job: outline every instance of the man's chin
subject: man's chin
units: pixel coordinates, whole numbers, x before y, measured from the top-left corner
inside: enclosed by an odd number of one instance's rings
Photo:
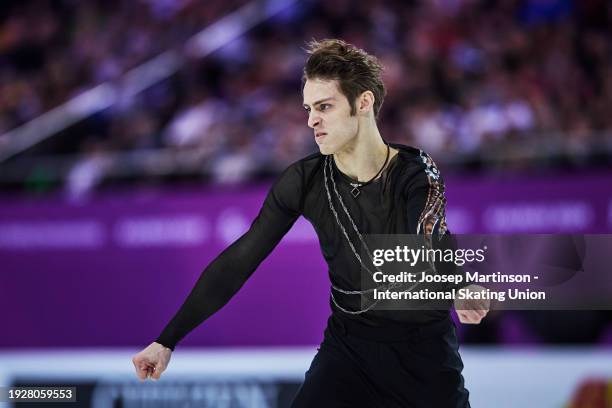
[[[318,146],[321,154],[324,155],[329,155],[334,153],[334,149],[331,146],[322,144]]]

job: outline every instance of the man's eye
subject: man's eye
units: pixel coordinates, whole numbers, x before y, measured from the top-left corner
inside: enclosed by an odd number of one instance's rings
[[[327,109],[332,105],[329,104],[321,104],[319,107],[320,110],[323,111]]]

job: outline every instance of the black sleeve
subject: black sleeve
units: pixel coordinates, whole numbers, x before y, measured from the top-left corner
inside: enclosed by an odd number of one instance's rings
[[[289,167],[280,177],[270,190],[258,215],[250,226],[249,230],[220,254],[202,273],[184,303],[156,341],[173,350],[178,342],[196,327],[226,304],[237,292],[260,264],[275,247],[292,226],[301,213],[302,177],[300,162]]]
[[[447,233],[446,217],[445,213],[446,207],[445,189],[444,182],[433,160],[425,153],[421,151],[419,155],[407,171],[407,181],[404,190],[407,203],[409,230],[413,234],[421,234],[430,235],[439,239]]]
[[[439,170],[429,155],[422,151],[416,159],[416,169],[410,178],[405,190],[408,206],[408,220],[411,233],[425,235],[425,240],[432,249],[439,249],[443,251],[447,249],[457,250],[457,239],[451,234],[446,222],[446,202],[444,181]],[[436,273],[443,274],[464,275],[464,281],[458,285],[451,285],[446,289],[453,288],[458,289],[468,285],[465,281],[465,271],[463,267],[458,266],[451,262],[435,262]]]

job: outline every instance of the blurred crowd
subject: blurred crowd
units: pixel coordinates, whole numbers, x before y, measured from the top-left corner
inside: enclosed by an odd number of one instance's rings
[[[35,153],[81,153],[82,158],[68,175],[76,190],[87,189],[99,182],[113,162],[102,160],[109,153],[163,148],[177,152],[188,151],[197,173],[219,182],[237,182],[275,173],[297,159],[316,149],[302,104],[300,89],[301,70],[306,57],[303,47],[307,39],[341,38],[378,56],[385,67],[385,81],[388,91],[379,120],[380,131],[387,140],[421,147],[442,163],[462,158],[482,158],[499,150],[509,158],[524,145],[554,151],[547,141],[555,140],[571,152],[589,151],[597,142],[610,142],[612,97],[612,6],[607,0],[463,0],[393,1],[305,0],[293,5],[205,58],[190,57],[176,74],[132,98],[88,118],[34,149]],[[130,2],[61,0],[57,1],[5,2],[0,28],[0,134],[27,121],[99,83],[115,79],[129,69],[168,49],[180,49],[190,36],[246,1],[139,0]]]

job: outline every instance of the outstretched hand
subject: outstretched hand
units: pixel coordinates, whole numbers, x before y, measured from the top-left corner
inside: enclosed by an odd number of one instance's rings
[[[165,370],[170,360],[171,356],[172,350],[158,343],[154,342],[148,346],[132,358],[132,361],[135,367],[137,376],[142,382],[148,378],[155,380],[159,380],[161,375]]]

